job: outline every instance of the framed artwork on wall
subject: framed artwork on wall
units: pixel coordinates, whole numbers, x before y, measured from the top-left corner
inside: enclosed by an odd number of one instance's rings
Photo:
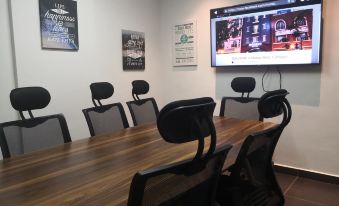
[[[136,70],[145,70],[145,33],[141,32],[126,30],[122,30],[122,43],[123,65],[123,70],[127,70],[131,71]]]
[[[39,0],[40,14],[41,45],[43,49],[49,49],[72,50],[79,50],[78,29],[77,4],[77,2],[72,0]]]
[[[177,24],[175,24],[173,28],[173,45],[172,43],[173,51],[173,66],[193,66],[197,65],[197,25],[196,27],[197,21],[195,20],[190,20]]]

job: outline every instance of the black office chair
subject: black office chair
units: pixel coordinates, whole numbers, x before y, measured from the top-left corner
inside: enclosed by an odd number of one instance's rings
[[[128,202],[128,206],[151,206],[166,205],[177,206],[181,205],[190,206],[210,206],[215,205],[215,194],[218,181],[225,158],[231,146],[225,146],[219,149],[215,150],[216,144],[216,135],[212,117],[215,106],[214,101],[210,98],[199,98],[201,99],[179,101],[171,103],[164,107],[160,113],[157,122],[158,128],[161,135],[167,142],[179,144],[198,140],[199,144],[197,152],[193,159],[188,160],[177,163],[140,172],[135,175],[132,182]],[[204,138],[211,135],[211,139],[208,151],[204,153]]]
[[[231,86],[235,92],[242,93],[242,97],[223,97],[222,99],[220,112],[220,116],[224,116],[229,117],[246,120],[249,119],[262,121],[262,118],[259,113],[257,109],[258,102],[260,98],[251,98],[250,93],[255,89],[256,83],[255,79],[251,77],[240,77],[232,79]],[[247,94],[245,97],[245,92]]]
[[[235,163],[230,169],[230,176],[222,176],[219,186],[217,198],[220,205],[223,206],[227,205],[240,206],[278,206],[284,204],[284,197],[275,176],[272,159],[274,151],[281,134],[290,121],[292,113],[291,111],[291,107],[287,99],[285,98],[288,93],[286,90],[279,90],[275,91],[269,92],[262,96],[258,104],[258,109],[261,115],[265,118],[271,118],[279,116],[283,113],[283,119],[281,123],[274,128],[248,136],[241,148]]]
[[[2,152],[4,158],[8,158],[19,155],[63,144],[71,141],[71,139],[65,118],[62,114],[39,117],[34,117],[31,110],[41,109],[45,108],[49,103],[51,98],[49,93],[46,89],[39,87],[27,87],[25,88],[18,88],[11,91],[10,96],[11,103],[14,109],[18,111],[22,119],[23,120],[8,122],[0,124],[0,144]],[[23,113],[26,110],[29,114],[30,118],[26,119]]]
[[[149,90],[149,85],[146,81],[142,80],[136,80],[132,82],[133,89],[132,87],[132,94],[134,101],[131,101],[127,102],[127,104],[131,114],[133,120],[134,126],[136,126],[147,123],[154,122],[155,122],[159,113],[159,110],[156,102],[154,98],[150,98],[142,99],[139,98],[139,95],[147,94]]]
[[[90,132],[91,136],[102,134],[111,133],[129,127],[128,121],[125,112],[121,103],[117,103],[106,105],[102,105],[101,100],[110,98],[114,94],[114,89],[113,85],[107,82],[99,82],[97,83],[91,83],[90,87],[92,95],[92,100],[94,107],[82,110],[86,119]]]

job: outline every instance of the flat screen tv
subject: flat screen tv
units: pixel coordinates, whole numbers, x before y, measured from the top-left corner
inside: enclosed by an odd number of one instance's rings
[[[322,0],[274,0],[272,1],[263,1],[229,7],[214,9],[210,10],[211,24],[211,62],[213,67],[237,66],[254,65],[285,65],[308,64],[320,64],[322,11]]]

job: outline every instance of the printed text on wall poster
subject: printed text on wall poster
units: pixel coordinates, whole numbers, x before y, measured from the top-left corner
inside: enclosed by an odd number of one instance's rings
[[[40,16],[41,38],[41,44],[43,49],[51,49],[74,50],[79,50],[78,29],[77,6],[77,1],[67,0],[39,0],[40,10]]]
[[[197,65],[197,45],[196,24],[196,20],[192,20],[179,24],[174,25],[173,38],[173,66],[192,66]]]
[[[122,30],[122,38],[123,66],[123,70],[144,70],[145,68],[145,33],[141,32],[132,31],[126,30]]]

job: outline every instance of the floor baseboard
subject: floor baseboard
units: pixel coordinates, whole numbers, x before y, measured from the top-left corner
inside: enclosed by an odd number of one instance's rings
[[[278,172],[287,174],[297,176],[311,179],[328,183],[339,185],[339,177],[325,174],[318,173],[300,169],[294,168],[278,165],[274,165],[274,169]]]

